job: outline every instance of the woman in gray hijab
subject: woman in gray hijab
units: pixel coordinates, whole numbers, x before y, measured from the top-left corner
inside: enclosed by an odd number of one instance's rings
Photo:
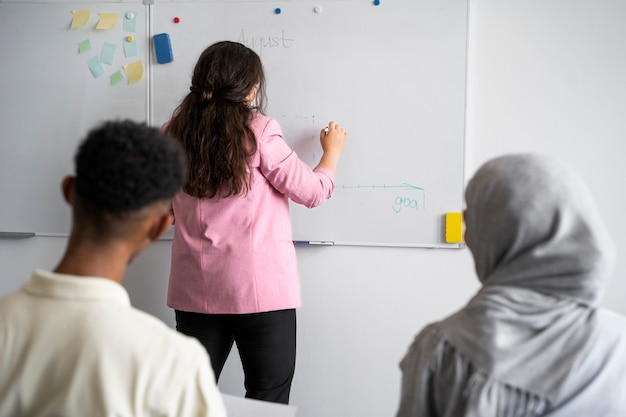
[[[482,287],[463,309],[443,320],[428,326],[420,332],[401,363],[403,375],[401,399],[397,417],[524,416],[626,416],[626,318],[597,306],[611,274],[614,260],[614,247],[589,191],[575,174],[559,160],[547,156],[526,154],[498,157],[482,166],[468,184],[466,191],[466,243],[474,258],[476,271]]]

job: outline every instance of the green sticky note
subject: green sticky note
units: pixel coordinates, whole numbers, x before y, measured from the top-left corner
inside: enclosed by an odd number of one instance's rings
[[[110,80],[112,85],[115,85],[122,81],[124,78],[121,71],[119,70],[118,70],[110,76]]]
[[[103,75],[105,72],[103,65],[102,65],[98,56],[96,56],[91,58],[87,61],[90,70],[95,79]]]
[[[105,43],[103,46],[101,54],[100,59],[101,62],[107,64],[112,65],[114,62],[116,47],[116,45],[109,43]]]
[[[87,51],[91,50],[92,47],[89,39],[85,39],[87,40],[84,40],[78,44],[79,53],[81,53],[81,54]]]

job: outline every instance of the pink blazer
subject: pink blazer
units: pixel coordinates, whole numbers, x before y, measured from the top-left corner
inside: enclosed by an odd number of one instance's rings
[[[175,223],[167,304],[172,308],[184,311],[218,314],[241,314],[271,311],[301,307],[300,289],[289,212],[288,199],[311,208],[321,204],[332,195],[334,187],[334,173],[325,169],[311,170],[283,140],[281,129],[277,121],[259,114],[255,116],[250,126],[257,137],[258,149],[252,160],[253,179],[252,188],[247,194],[217,199],[199,199],[181,192],[173,199]]]

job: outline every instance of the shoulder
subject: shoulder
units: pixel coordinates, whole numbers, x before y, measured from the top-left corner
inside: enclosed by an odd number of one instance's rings
[[[445,341],[437,323],[433,323],[423,328],[414,338],[406,354],[401,363],[401,367],[405,372],[412,368],[422,368],[426,366],[430,367],[431,362],[436,361],[436,352],[440,351]]]
[[[556,417],[579,415],[623,415],[626,410],[626,398],[620,390],[615,390],[616,386],[623,386],[626,374],[626,318],[622,315],[599,307],[595,312],[597,321],[595,331],[588,344],[578,358],[561,390],[559,397],[549,416]],[[602,401],[597,400],[602,397]]]
[[[282,129],[276,120],[267,116],[257,113],[251,121],[250,126],[254,134],[257,141],[258,151],[253,162],[253,166],[272,166],[279,161],[283,161],[289,157],[293,152],[289,145],[284,141]]]
[[[435,322],[427,325],[415,336],[412,346],[419,347],[423,349],[430,350],[434,348],[437,345],[445,341],[439,322]]]
[[[198,340],[180,333],[169,327],[158,319],[140,311],[135,311],[137,322],[146,326],[141,331],[142,335],[148,332],[153,332],[145,340],[137,344],[135,353],[139,352],[141,356],[141,374],[145,376],[149,375],[150,384],[147,388],[147,394],[153,404],[162,410],[169,410],[169,415],[176,415],[180,417],[203,415],[211,417],[216,416],[225,416],[224,406],[210,363],[209,356]]]
[[[24,290],[20,289],[18,290],[7,294],[0,297],[0,309],[6,308],[4,309],[10,310],[13,306],[13,304],[18,303],[20,299],[23,295],[23,291]]]
[[[278,122],[274,119],[265,115],[259,113],[255,113],[250,123],[250,127],[257,137],[257,141],[274,135],[278,135],[282,136],[282,130]]]
[[[129,322],[128,324],[132,323],[131,331],[150,334],[146,338],[153,338],[168,341],[172,347],[186,346],[197,339],[186,336],[170,327],[166,323],[154,316],[136,308],[131,307],[128,318]]]
[[[28,323],[32,316],[32,312],[29,306],[25,301],[26,297],[22,289],[19,290],[0,297],[0,352],[6,345],[7,338],[6,333],[12,331],[21,331],[22,326]]]
[[[596,327],[594,335],[591,345],[596,352],[602,350],[608,355],[612,355],[617,354],[626,360],[626,316],[604,308],[598,308],[595,313],[596,315]]]
[[[402,363],[403,379],[403,396],[399,416],[419,415],[424,416],[445,415],[449,416],[492,415],[542,415],[548,404],[544,399],[496,380],[477,367],[458,349],[446,337],[443,323],[434,323],[424,328],[416,337]],[[406,412],[406,410],[417,410],[417,412]]]
[[[603,308],[599,308],[596,313],[598,317],[598,321],[601,326],[604,327],[615,330],[617,332],[622,334],[626,334],[626,316],[616,312]]]
[[[597,318],[596,339],[595,337],[596,344],[601,346],[608,354],[622,357],[626,368],[626,316],[603,308],[596,309]]]
[[[162,358],[178,358],[174,366],[183,368],[189,366],[189,361],[196,361],[195,356],[206,356],[204,349],[196,339],[185,335],[172,328],[158,318],[131,306],[130,308],[119,311],[115,319],[106,322],[106,330],[103,326],[103,335],[117,334],[118,345],[109,345],[110,349],[117,351],[121,355],[129,355],[128,359],[133,361],[137,367],[150,367],[154,365],[154,360],[160,362]]]
[[[140,355],[142,363],[149,367],[153,367],[153,371],[157,374],[167,374],[171,376],[194,375],[203,368],[209,368],[209,362],[207,353],[198,340],[176,331],[157,318],[137,309],[132,308],[129,316],[126,330],[128,334],[126,340],[132,345],[133,355]]]

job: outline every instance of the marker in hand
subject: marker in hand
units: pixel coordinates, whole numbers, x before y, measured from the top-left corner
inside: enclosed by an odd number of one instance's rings
[[[325,168],[335,173],[340,155],[346,143],[348,136],[344,129],[338,124],[332,121],[330,121],[327,126],[320,130],[320,140],[323,152],[321,159],[316,168]]]

